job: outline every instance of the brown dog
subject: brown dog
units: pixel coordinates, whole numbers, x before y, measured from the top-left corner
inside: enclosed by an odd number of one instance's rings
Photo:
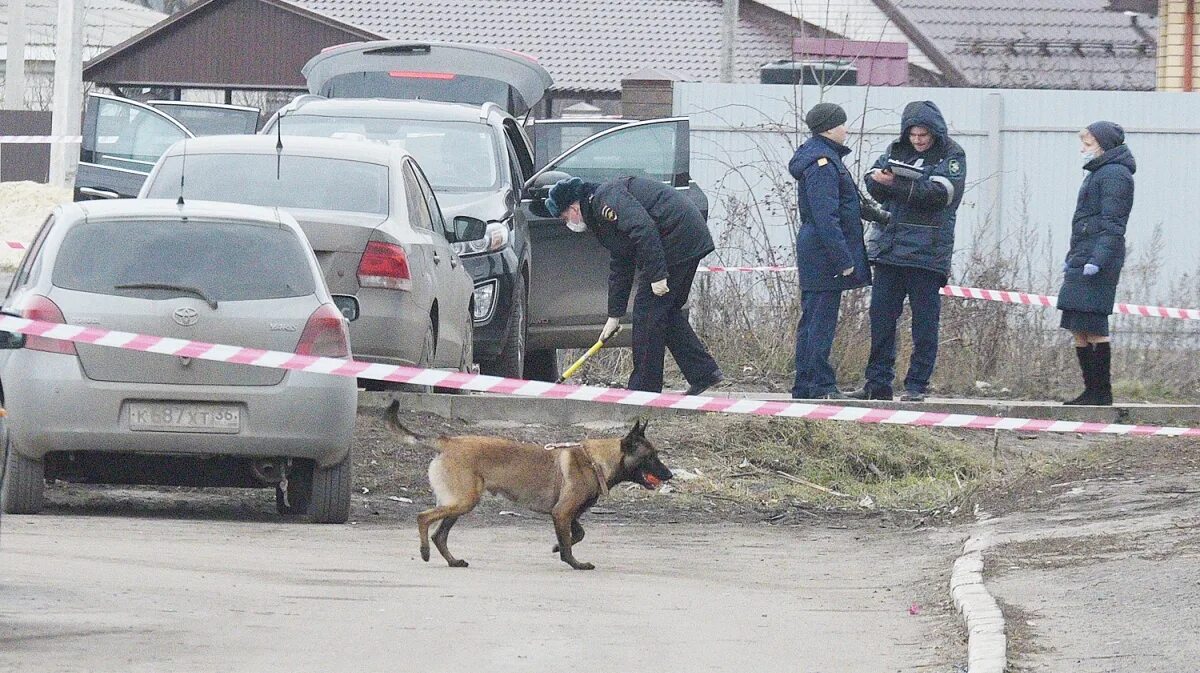
[[[427,474],[438,505],[420,513],[417,518],[423,560],[430,560],[429,525],[441,521],[432,538],[439,551],[451,567],[467,567],[467,561],[452,556],[447,546],[448,533],[459,517],[471,511],[479,502],[484,492],[499,494],[534,511],[551,514],[558,542],[554,549],[562,560],[576,569],[589,570],[594,568],[593,564],[576,561],[571,547],[583,539],[585,533],[578,518],[610,489],[621,482],[632,481],[650,490],[673,478],[672,472],[661,462],[654,446],[645,436],[646,423],[638,421],[624,438],[590,439],[578,444],[539,446],[496,437],[478,436],[439,437],[435,444],[440,453],[431,462]],[[389,427],[400,433],[415,436],[398,422],[399,403],[394,402],[387,413]]]

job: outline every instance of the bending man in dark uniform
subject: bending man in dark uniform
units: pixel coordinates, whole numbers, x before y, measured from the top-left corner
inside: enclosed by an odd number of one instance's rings
[[[716,249],[704,218],[696,205],[662,182],[640,177],[622,177],[600,184],[585,182],[578,177],[561,180],[551,187],[545,206],[550,215],[561,218],[570,230],[579,234],[591,230],[611,255],[608,297],[608,319],[601,333],[601,339],[612,334],[625,314],[636,273],[638,286],[633,312],[633,372],[627,385],[630,390],[662,392],[665,350],[669,349],[690,386],[686,394],[697,395],[724,379],[719,367],[691,327],[683,312],[700,260]]]

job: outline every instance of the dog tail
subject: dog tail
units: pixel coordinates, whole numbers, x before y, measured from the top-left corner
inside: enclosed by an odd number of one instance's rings
[[[384,418],[385,424],[389,430],[400,436],[405,443],[410,444],[427,443],[428,438],[418,434],[407,427],[400,421],[399,416],[400,404],[398,400],[393,400],[384,413]]]

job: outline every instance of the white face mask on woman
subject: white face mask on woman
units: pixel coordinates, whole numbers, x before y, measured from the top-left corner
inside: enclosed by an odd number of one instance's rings
[[[1094,152],[1081,152],[1081,162],[1085,165],[1091,161],[1096,158],[1097,154]]]
[[[587,225],[583,218],[580,207],[576,202],[560,215],[569,230],[575,233],[584,233],[587,229]]]

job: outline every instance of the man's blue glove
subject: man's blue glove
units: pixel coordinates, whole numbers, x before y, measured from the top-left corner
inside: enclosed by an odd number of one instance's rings
[[[1090,263],[1084,264],[1083,273],[1084,276],[1091,276],[1096,274],[1100,271],[1100,267]]]

